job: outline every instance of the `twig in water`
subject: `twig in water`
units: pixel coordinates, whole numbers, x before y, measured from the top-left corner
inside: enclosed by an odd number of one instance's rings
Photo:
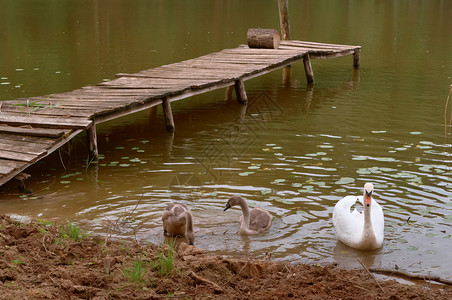
[[[444,136],[446,140],[447,138],[447,126],[448,128],[447,119],[447,112],[450,96],[452,92],[452,84],[450,87],[450,90],[447,98],[446,101],[444,115],[444,119],[445,131]],[[449,122],[449,126],[452,125],[452,108],[451,110],[451,116]]]
[[[61,148],[58,149],[58,150],[60,161],[65,171],[66,171],[66,167],[65,167],[61,153]]]
[[[408,278],[409,279],[427,280],[436,282],[448,285],[452,285],[452,280],[448,280],[437,276],[428,276],[420,274],[419,275],[415,274],[411,274],[407,272],[395,270],[380,268],[371,268],[370,270],[371,272],[383,274],[388,275],[395,275]]]
[[[377,280],[369,270],[364,264],[361,260],[360,258],[357,258],[360,263],[365,269],[368,273],[374,280],[383,292],[385,293],[385,291]]]

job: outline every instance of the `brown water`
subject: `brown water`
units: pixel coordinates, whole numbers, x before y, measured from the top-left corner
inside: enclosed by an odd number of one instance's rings
[[[357,256],[369,265],[399,268],[452,278],[452,219],[451,134],[444,135],[444,109],[452,78],[452,1],[376,1],[354,2],[330,1],[294,1],[290,3],[291,33],[294,39],[345,44],[362,45],[361,69],[354,73],[351,57],[312,61],[317,85],[307,88],[302,64],[293,65],[290,85],[283,85],[280,70],[246,82],[250,102],[246,108],[233,101],[224,101],[224,90],[173,103],[176,128],[174,136],[165,131],[161,109],[139,113],[99,125],[98,135],[101,158],[99,163],[86,167],[86,142],[83,134],[67,147],[43,160],[28,170],[33,176],[26,185],[35,192],[34,196],[20,196],[12,184],[2,188],[0,194],[1,212],[61,222],[69,219],[77,221],[89,232],[109,234],[112,224],[117,225],[112,234],[157,243],[162,243],[161,211],[170,200],[183,202],[190,206],[194,215],[196,239],[195,244],[211,253],[259,257],[272,251],[272,258],[300,262],[338,261],[345,266],[359,266]],[[198,56],[243,44],[249,27],[279,27],[276,2],[246,1],[0,1],[0,100],[62,92],[114,78],[115,73],[137,71]],[[336,201],[349,194],[360,194],[366,180],[375,183],[377,201],[385,208],[385,240],[382,250],[362,253],[338,244],[331,222],[332,209]],[[267,208],[274,216],[273,226],[267,233],[252,237],[237,236],[239,210],[221,211],[231,194],[242,194],[250,204]]]

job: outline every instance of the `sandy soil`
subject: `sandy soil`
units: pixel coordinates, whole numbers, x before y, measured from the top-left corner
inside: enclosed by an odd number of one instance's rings
[[[168,256],[169,247],[158,247],[154,245],[141,245],[133,241],[116,241],[108,240],[104,237],[85,237],[80,242],[61,234],[63,228],[36,221],[26,224],[14,221],[8,216],[0,215],[0,299],[159,299],[164,298],[187,299],[397,299],[452,299],[452,288],[431,289],[421,285],[404,285],[394,280],[377,281],[365,270],[346,270],[334,265],[292,265],[282,262],[236,259],[220,256],[205,255],[202,250],[184,243],[179,244],[174,254],[172,269],[158,269],[166,264],[158,263],[162,253]]]

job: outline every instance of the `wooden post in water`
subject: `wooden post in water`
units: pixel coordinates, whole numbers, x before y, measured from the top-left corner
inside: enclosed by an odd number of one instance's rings
[[[290,28],[289,19],[288,4],[288,0],[278,0],[279,16],[280,19],[281,35],[282,40],[290,40]]]
[[[230,100],[232,99],[232,95],[234,88],[234,86],[228,86],[226,89],[225,96],[225,100],[229,101]]]
[[[303,57],[303,61],[305,69],[306,79],[308,84],[313,84],[315,83],[313,70],[311,65],[309,53],[306,53]]]
[[[165,118],[166,125],[166,129],[170,132],[174,132],[175,130],[175,128],[173,116],[171,106],[168,97],[164,97],[162,100],[162,106]]]
[[[238,102],[242,104],[246,104],[248,101],[246,92],[243,79],[239,79],[235,81],[235,89],[237,100]]]
[[[279,16],[280,19],[281,37],[282,40],[290,40],[290,28],[289,19],[288,4],[288,0],[278,0]],[[291,74],[292,70],[290,65],[284,68],[283,69],[283,77],[282,81],[284,86],[290,86],[290,82]]]
[[[361,49],[355,49],[353,55],[353,64],[354,68],[359,68],[360,66],[360,53]]]
[[[94,121],[90,127],[86,129],[87,138],[89,155],[89,161],[97,161],[98,159],[98,150],[97,139],[96,126]]]

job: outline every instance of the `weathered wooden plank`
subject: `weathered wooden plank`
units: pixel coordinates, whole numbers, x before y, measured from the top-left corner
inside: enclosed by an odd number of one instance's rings
[[[47,151],[44,151],[39,155],[23,153],[13,152],[15,151],[1,150],[0,148],[0,158],[7,159],[22,161],[30,163],[35,162],[39,157],[44,155]]]
[[[315,42],[301,41],[295,40],[291,40],[289,41],[281,41],[280,45],[281,44],[284,45],[288,44],[303,45],[314,45],[328,47],[344,47],[357,48],[361,48],[361,46],[352,45],[336,44],[327,43]]]
[[[20,135],[34,136],[51,137],[57,138],[65,134],[65,131],[61,129],[39,128],[16,127],[1,125],[0,125],[0,132],[5,133],[10,133]]]
[[[8,144],[0,141],[0,151],[7,151],[19,153],[35,155],[40,155],[47,152],[46,151],[46,150],[34,145],[35,144],[30,144],[26,146],[14,144]]]
[[[0,133],[0,140],[5,141],[12,142],[10,143],[27,144],[27,143],[42,144],[44,148],[45,147],[54,143],[56,139],[50,138],[41,137],[23,136],[19,135],[7,134]]]
[[[0,114],[0,123],[8,124],[12,124],[39,125],[43,127],[48,127],[71,128],[86,128],[93,122],[89,120],[82,118],[69,118],[65,119],[61,118],[48,118],[32,116],[28,116],[19,114]]]
[[[0,176],[12,172],[17,169],[24,164],[24,162],[14,161],[15,160],[0,159]]]
[[[64,117],[69,116],[90,118],[91,116],[90,112],[83,110],[72,110],[58,104],[58,108],[48,109],[36,109],[28,107],[21,107],[9,105],[2,105],[2,112],[6,112],[21,113],[39,115],[44,115],[58,117]]]

